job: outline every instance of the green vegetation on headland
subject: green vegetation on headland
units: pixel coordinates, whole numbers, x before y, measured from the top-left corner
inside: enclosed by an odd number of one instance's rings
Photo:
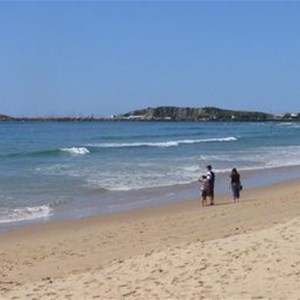
[[[5,115],[0,115],[0,121],[44,121],[67,122],[107,121],[300,121],[300,113],[288,113],[281,115],[276,115],[262,112],[244,111],[222,109],[215,107],[192,108],[191,107],[160,106],[162,107],[151,108],[153,107],[133,111],[123,114],[100,118],[92,116],[82,117],[12,117]]]

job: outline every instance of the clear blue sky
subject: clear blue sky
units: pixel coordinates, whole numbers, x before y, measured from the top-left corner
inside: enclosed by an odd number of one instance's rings
[[[17,116],[84,115],[107,116],[149,106],[171,105],[200,107],[205,106],[216,106],[224,108],[266,111],[275,113],[300,112],[300,2],[247,2],[243,1],[223,2],[185,2],[181,1],[149,2],[96,2],[57,1],[49,2],[0,2],[0,113]]]

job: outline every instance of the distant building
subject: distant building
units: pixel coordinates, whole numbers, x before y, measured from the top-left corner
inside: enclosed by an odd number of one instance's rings
[[[144,120],[145,118],[145,116],[143,115],[131,115],[127,117],[126,118],[126,119],[131,120]]]

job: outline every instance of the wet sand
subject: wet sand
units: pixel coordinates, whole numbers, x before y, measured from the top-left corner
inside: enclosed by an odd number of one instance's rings
[[[243,191],[241,202],[233,204],[228,196],[216,196],[216,206],[202,207],[199,200],[190,200],[110,215],[67,221],[63,221],[23,228],[0,234],[0,299],[300,299],[300,216],[300,180],[294,180],[256,189]]]

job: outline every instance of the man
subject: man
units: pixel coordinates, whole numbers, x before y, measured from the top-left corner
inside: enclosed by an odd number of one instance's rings
[[[212,167],[213,166],[209,165],[205,168],[207,168],[207,176],[206,174],[209,184],[209,188],[208,195],[210,198],[210,205],[214,205],[214,191],[215,175],[213,171],[212,172]]]

